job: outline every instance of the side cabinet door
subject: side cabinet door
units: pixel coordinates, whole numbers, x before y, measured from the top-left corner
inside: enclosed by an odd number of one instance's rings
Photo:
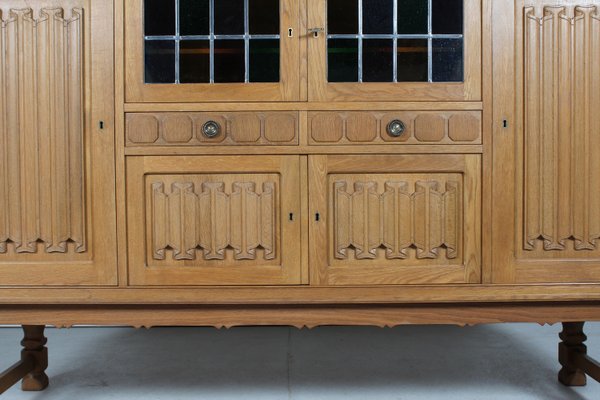
[[[261,285],[301,283],[300,156],[240,156],[158,157],[129,157],[127,163],[127,189],[129,253],[129,277],[131,285]]]
[[[75,0],[52,0],[40,2],[5,0],[0,5],[1,26],[0,31],[0,285],[116,285],[116,227],[114,187],[113,15],[113,4],[109,1]]]
[[[356,285],[480,283],[480,155],[340,156],[309,156],[310,247],[311,285]]]
[[[517,1],[513,2],[493,1],[494,69],[493,208],[493,280],[498,283],[575,282],[600,282],[600,1]]]

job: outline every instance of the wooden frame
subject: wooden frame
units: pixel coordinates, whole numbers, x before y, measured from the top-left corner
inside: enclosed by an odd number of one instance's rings
[[[319,34],[316,38],[311,35],[307,38],[309,71],[308,89],[309,101],[410,101],[414,102],[423,101],[477,101],[482,99],[481,76],[481,22],[482,8],[480,0],[464,0],[464,62],[465,70],[463,83],[430,83],[426,82],[412,83],[331,83],[327,82],[327,67],[326,34]],[[326,0],[308,0],[308,27],[326,27]]]
[[[311,285],[374,285],[452,283],[480,283],[481,278],[480,245],[480,158],[476,155],[428,155],[394,156],[359,155],[353,156],[336,155],[332,156],[311,156],[309,160],[310,210],[310,262],[314,267],[311,271]],[[456,250],[459,262],[444,257],[435,249],[421,259],[411,259],[407,265],[402,265],[404,256],[397,254],[388,259],[372,254],[365,260],[334,256],[334,241],[337,234],[333,232],[334,218],[334,200],[331,193],[337,183],[329,181],[329,174],[343,174],[340,179],[353,174],[366,174],[365,180],[373,180],[393,174],[393,180],[411,180],[413,175],[415,180],[434,182],[450,177],[459,181],[456,200],[459,205],[455,215],[459,238]],[[433,229],[435,222],[431,216],[430,226],[424,229]],[[414,244],[407,247],[406,252],[413,252],[409,248],[419,246]],[[411,237],[417,237],[416,228]],[[461,175],[456,178],[452,173]]]
[[[188,285],[301,284],[301,231],[300,156],[263,157],[259,156],[199,157],[190,158],[154,157],[135,157],[127,160],[127,178],[128,230],[129,236],[144,239],[129,243],[129,283],[134,286],[145,285]],[[188,181],[196,176],[220,182],[230,174],[234,179],[253,184],[267,175],[269,180],[277,181],[273,189],[275,217],[270,223],[275,225],[272,257],[258,256],[246,261],[251,256],[247,254],[237,262],[231,261],[228,249],[220,259],[218,255],[212,255],[201,260],[194,255],[196,245],[189,245],[190,251],[179,248],[182,253],[189,252],[181,257],[160,255],[149,248],[156,239],[156,227],[152,231],[148,226],[155,226],[150,212],[152,205],[148,197],[153,188],[145,177],[156,176],[162,182],[170,176],[176,177],[173,182]],[[182,221],[175,228],[181,230],[186,222]],[[239,222],[231,220],[231,227]],[[192,218],[187,213],[183,218]],[[201,189],[196,185],[195,192]],[[226,222],[215,221],[220,225]]]
[[[300,34],[299,30],[300,18],[300,2],[292,0],[281,0],[280,5],[280,43],[281,49],[280,83],[250,83],[180,84],[144,84],[143,15],[143,0],[124,1],[126,23],[125,27],[125,102],[212,102],[223,101],[227,102],[252,101],[291,101],[298,100],[300,95],[299,59],[300,55]],[[292,29],[292,37],[288,35],[288,29]]]

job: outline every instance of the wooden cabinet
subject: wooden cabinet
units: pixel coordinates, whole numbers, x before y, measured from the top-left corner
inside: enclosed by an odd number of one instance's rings
[[[529,2],[494,2],[494,13],[504,22],[495,29],[494,68],[495,83],[494,112],[493,211],[493,265],[494,281],[501,283],[568,282],[598,282],[600,278],[600,186],[598,182],[600,167],[600,113],[600,5],[597,1],[555,5],[539,1]],[[507,43],[515,43],[514,50],[506,51]]]
[[[0,324],[25,324],[23,361],[0,377],[0,393],[25,374],[24,388],[44,389],[47,359],[41,325],[99,324],[144,326],[171,325],[284,325],[305,326],[354,324],[385,326],[412,323],[471,325],[492,322],[566,322],[560,347],[561,383],[578,385],[599,368],[586,358],[581,321],[600,319],[600,0],[38,0],[1,0],[0,5]]]
[[[263,156],[215,157],[206,156],[189,158],[177,157],[136,157],[128,159],[128,236],[136,239],[129,242],[129,280],[131,285],[171,285],[298,284],[302,282],[301,217],[300,156]]]
[[[311,285],[366,285],[480,283],[480,202],[479,155],[384,156],[366,155],[355,156],[313,156],[309,157],[310,209],[311,214],[310,238]]]
[[[0,28],[0,285],[113,285],[117,283],[117,276],[114,139],[113,42],[112,30],[113,7],[110,1],[53,0],[30,3],[18,0],[7,0],[0,5],[0,15],[3,21]]]

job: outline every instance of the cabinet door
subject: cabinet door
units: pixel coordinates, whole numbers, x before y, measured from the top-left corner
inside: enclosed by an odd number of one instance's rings
[[[558,2],[517,0],[493,2],[494,67],[493,208],[493,281],[502,283],[567,282],[600,282],[600,112],[600,2],[596,0],[583,2],[571,1]]]
[[[132,0],[125,2],[126,78],[126,100],[130,102],[197,102],[220,101],[286,101],[297,100],[299,95],[299,2],[294,0]]]
[[[481,4],[480,0],[308,0],[308,26],[311,33],[308,39],[309,71],[309,99],[317,101],[400,101],[481,100]]]
[[[114,149],[113,37],[112,32],[113,6],[111,1],[73,0],[49,0],[34,2],[19,0],[3,0],[0,6],[1,25],[0,30],[0,285],[116,285],[116,239]]]
[[[311,285],[356,285],[474,283],[480,282],[480,155],[346,156],[309,156],[310,213],[310,241]]]
[[[199,157],[132,157],[127,161],[129,262],[129,277],[131,285],[240,285],[301,284],[300,191],[300,156],[203,156]]]

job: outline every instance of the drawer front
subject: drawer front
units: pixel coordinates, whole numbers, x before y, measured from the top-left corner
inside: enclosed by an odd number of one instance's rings
[[[300,259],[300,156],[235,156],[225,157],[203,156],[199,157],[130,157],[127,162],[129,263],[129,279],[131,285],[232,285],[299,284],[301,280]]]
[[[309,157],[310,207],[311,212],[310,241],[311,284],[322,285],[438,284],[480,283],[480,155],[337,155],[331,156],[319,155]]]
[[[151,146],[211,146],[266,145],[298,145],[298,112],[201,112],[195,113],[171,112],[169,113],[128,113],[126,117],[126,143],[128,147]]]
[[[308,117],[309,143],[315,145],[342,144],[353,145],[394,143],[399,144],[481,144],[482,120],[482,111],[392,111],[388,112],[368,111],[354,111],[342,112],[334,111],[332,112],[311,112]]]

